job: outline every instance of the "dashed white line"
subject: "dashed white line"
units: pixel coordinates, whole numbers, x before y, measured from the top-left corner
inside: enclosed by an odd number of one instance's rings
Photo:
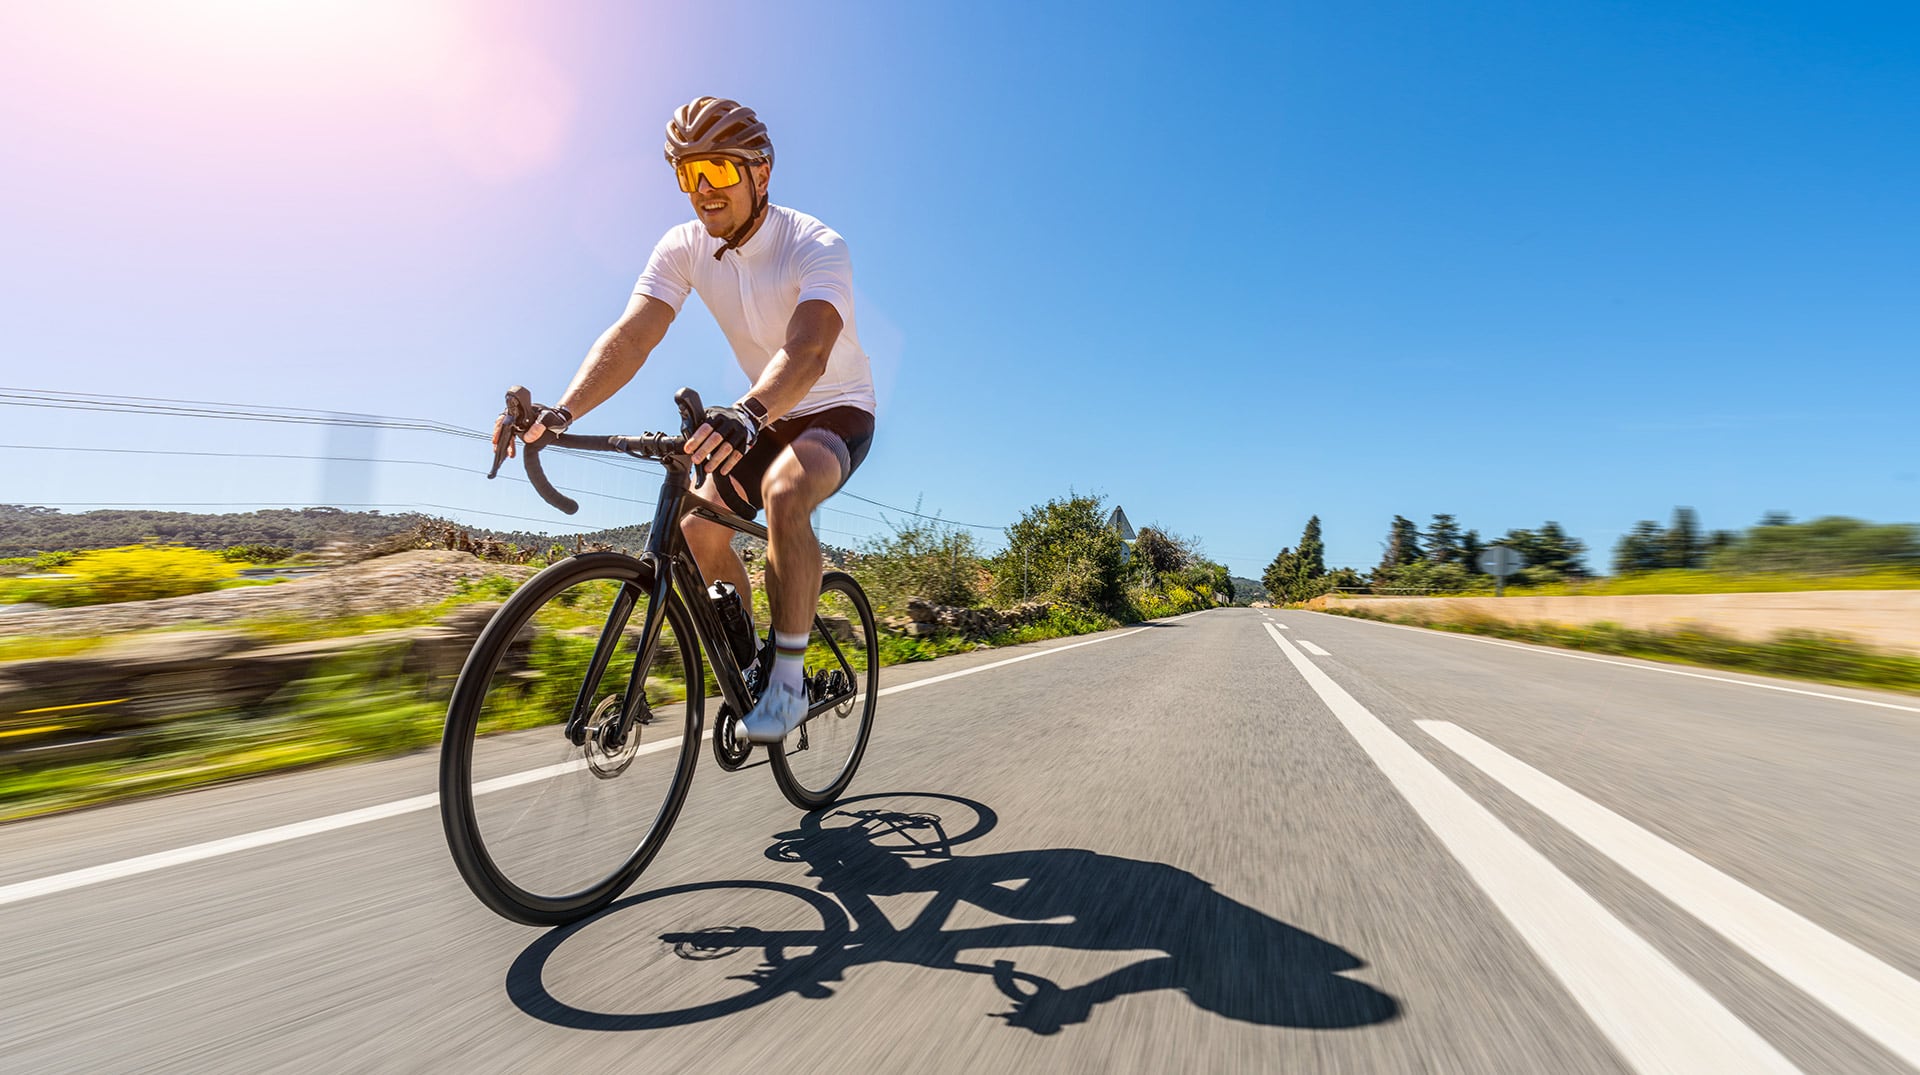
[[[439,800],[437,794],[428,794],[113,862],[0,886],[0,906],[12,903],[185,864],[435,808]],[[1137,634],[1151,628],[1141,627],[885,688],[876,693],[882,697],[1034,659]],[[475,785],[475,794],[487,794],[584,768],[584,761],[571,761],[494,778]],[[680,746],[681,740],[675,739],[642,746],[637,753],[652,753]]]
[[[1920,983],[1671,843],[1637,825],[1450,722],[1418,720],[1419,727],[1679,906],[1772,968],[1783,977],[1888,1048],[1908,1064],[1920,1069]]]
[[[1274,642],[1440,841],[1448,849],[1634,1070],[1645,1072],[1792,1072],[1793,1065],[1695,982],[1392,731],[1276,631],[1268,630]]]
[[[1330,653],[1312,642],[1303,639],[1297,643],[1308,652],[1318,656],[1324,657],[1331,656]]]

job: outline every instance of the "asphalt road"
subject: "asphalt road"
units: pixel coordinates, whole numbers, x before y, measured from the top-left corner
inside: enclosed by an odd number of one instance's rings
[[[810,819],[788,806],[761,765],[728,775],[705,763],[671,843],[628,897],[589,923],[553,932],[506,923],[479,906],[454,871],[439,827],[433,754],[262,780],[0,828],[0,1071],[835,1071],[1880,1072],[1920,1067],[1920,702],[1906,697],[1578,655],[1303,613],[1226,609],[1093,637],[887,670],[888,686],[978,669],[888,697],[850,800]]]

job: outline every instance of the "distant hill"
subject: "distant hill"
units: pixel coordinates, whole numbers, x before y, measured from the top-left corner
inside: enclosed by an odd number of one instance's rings
[[[1229,576],[1234,588],[1236,604],[1244,605],[1256,600],[1270,600],[1267,592],[1263,584],[1257,580],[1235,576]]]
[[[477,528],[418,513],[387,514],[319,507],[218,514],[115,509],[69,514],[54,508],[0,504],[0,557],[25,557],[45,552],[109,548],[153,540],[212,549],[251,544],[282,546],[298,552],[314,552],[333,542],[369,544],[413,529],[423,523],[448,523],[474,536],[512,543],[523,549],[545,549],[557,543],[571,550],[577,541],[587,545],[606,545],[622,551],[637,552],[645,547],[650,524],[625,526],[576,535]],[[834,563],[843,564],[848,551],[823,545],[823,550]],[[750,547],[761,543],[743,536],[736,541]]]

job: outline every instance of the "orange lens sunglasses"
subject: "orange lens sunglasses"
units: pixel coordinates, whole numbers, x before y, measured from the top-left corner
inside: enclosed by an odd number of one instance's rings
[[[696,159],[679,162],[674,166],[682,192],[691,193],[696,191],[702,177],[713,189],[723,189],[737,184],[742,180],[744,172],[733,160],[723,159]]]

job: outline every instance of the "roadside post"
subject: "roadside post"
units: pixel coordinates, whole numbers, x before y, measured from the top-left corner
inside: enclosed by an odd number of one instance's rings
[[[1504,582],[1507,577],[1517,573],[1523,566],[1522,558],[1518,552],[1508,546],[1496,545],[1483,550],[1477,562],[1481,570],[1496,577],[1496,596],[1504,596]]]

